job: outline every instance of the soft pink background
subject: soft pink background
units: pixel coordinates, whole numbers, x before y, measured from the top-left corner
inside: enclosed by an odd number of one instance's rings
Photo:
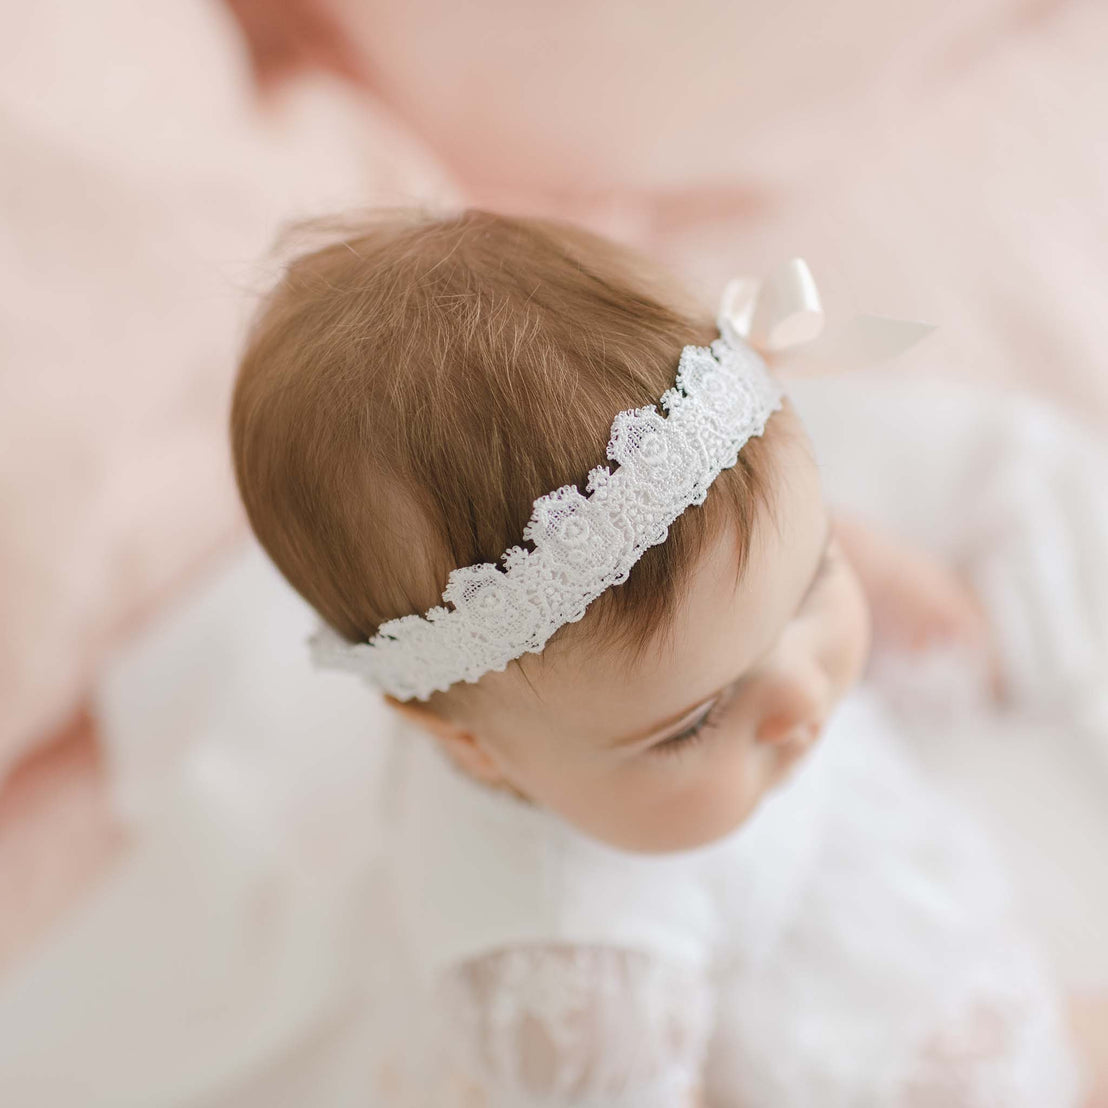
[[[1103,304],[1108,300],[1108,10],[1098,3],[998,0],[761,4],[698,0],[543,5],[336,0],[373,72],[373,97],[310,81],[264,114],[255,104],[234,29],[215,2],[2,3],[0,7],[0,573],[0,774],[0,904],[0,958],[13,956],[95,877],[119,843],[101,796],[94,721],[80,714],[81,701],[104,653],[243,535],[224,445],[226,396],[252,294],[269,276],[258,260],[285,219],[353,204],[462,198],[580,219],[666,256],[710,294],[733,272],[758,272],[794,253],[808,258],[833,316],[857,309],[935,321],[941,331],[889,372],[932,371],[1020,384],[1047,394],[1093,425],[1108,427]]]

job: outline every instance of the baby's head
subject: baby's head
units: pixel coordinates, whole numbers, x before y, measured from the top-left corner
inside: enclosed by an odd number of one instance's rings
[[[521,539],[536,498],[568,484],[584,490],[588,473],[603,462],[615,413],[654,404],[673,384],[683,346],[708,344],[718,335],[711,316],[640,256],[574,227],[471,211],[451,218],[385,213],[293,263],[260,315],[239,372],[232,412],[233,453],[239,486],[254,532],[284,575],[332,628],[351,643],[369,641],[383,622],[437,607],[452,569],[498,560]],[[702,504],[689,506],[674,520],[664,541],[646,549],[623,583],[603,590],[578,621],[561,625],[539,653],[524,653],[505,668],[393,706],[430,732],[467,772],[553,810],[588,834],[627,850],[664,851],[704,844],[735,829],[814,741],[837,700],[859,675],[868,645],[868,617],[858,582],[835,543],[806,434],[787,402],[712,483]]]

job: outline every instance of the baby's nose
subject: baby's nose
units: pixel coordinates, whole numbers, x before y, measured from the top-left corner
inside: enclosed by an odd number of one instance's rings
[[[822,720],[814,718],[800,719],[782,716],[773,716],[764,721],[757,730],[756,737],[759,742],[777,745],[785,745],[804,748],[814,742],[822,726]]]
[[[822,727],[829,708],[830,682],[822,672],[814,672],[800,680],[795,680],[780,688],[756,729],[755,736],[758,742],[806,746],[814,741]]]

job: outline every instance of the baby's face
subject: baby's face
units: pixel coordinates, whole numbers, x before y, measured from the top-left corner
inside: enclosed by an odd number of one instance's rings
[[[482,678],[481,715],[471,723],[476,739],[504,782],[533,801],[555,811],[587,834],[624,849],[653,852],[690,848],[717,839],[738,826],[816,742],[837,701],[860,675],[869,646],[869,615],[859,582],[833,538],[808,440],[789,407],[772,418],[790,422],[793,433],[780,439],[775,480],[776,521],[763,512],[756,523],[747,564],[737,588],[734,583],[735,542],[728,529],[699,565],[675,626],[672,649],[649,650],[634,669],[612,654],[524,656],[524,665]]]

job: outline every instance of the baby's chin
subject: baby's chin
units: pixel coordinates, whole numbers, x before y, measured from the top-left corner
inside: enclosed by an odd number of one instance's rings
[[[699,827],[678,829],[672,828],[657,833],[649,832],[640,837],[620,838],[616,841],[609,840],[607,844],[630,853],[654,855],[676,854],[710,848],[738,834],[756,812],[765,797],[772,792],[773,788],[766,788],[755,797],[741,817],[709,828]]]

